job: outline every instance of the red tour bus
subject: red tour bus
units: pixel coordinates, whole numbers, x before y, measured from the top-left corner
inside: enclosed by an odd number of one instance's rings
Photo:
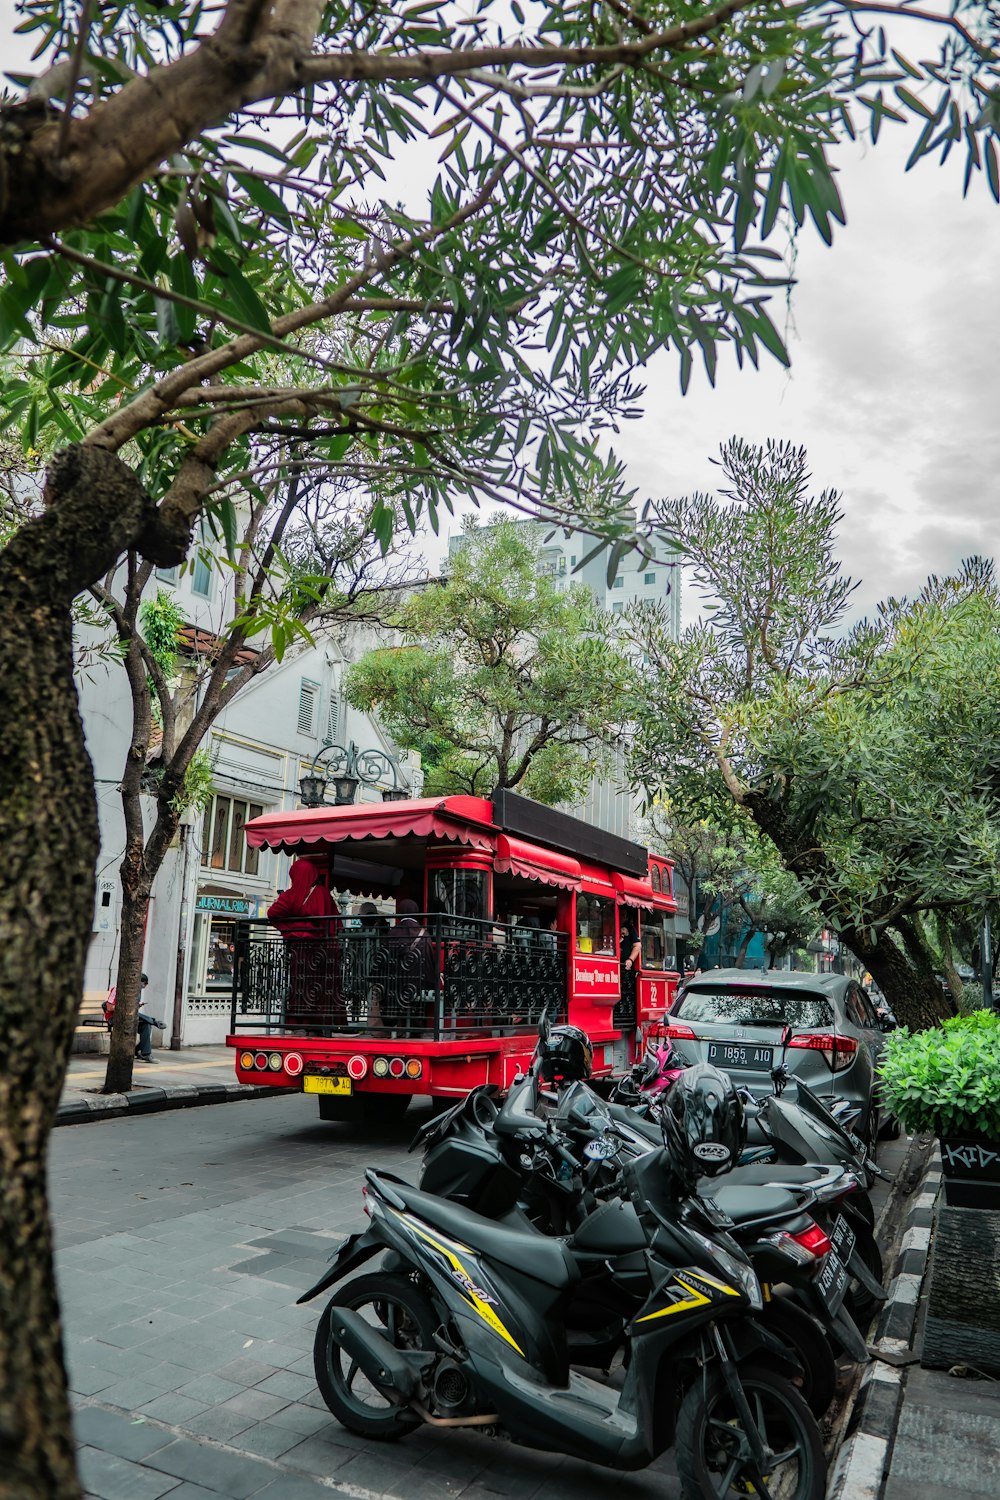
[[[640,846],[505,790],[491,800],[464,795],[266,814],[245,824],[248,845],[308,858],[329,890],[337,892],[342,915],[283,921],[281,931],[264,920],[238,922],[230,1036],[239,1080],[315,1094],[324,1120],[401,1115],[414,1094],[454,1100],[479,1083],[506,1088],[531,1059],[542,1011],[583,1028],[594,1042],[596,1074],[623,1071],[641,1054],[643,1031],[669,1008],[677,986],[672,863]],[[642,943],[638,969],[624,969],[619,950],[630,928]],[[343,895],[380,903],[385,915],[345,916]]]

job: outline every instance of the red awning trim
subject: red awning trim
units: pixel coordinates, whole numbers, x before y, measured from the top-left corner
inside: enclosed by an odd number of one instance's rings
[[[654,898],[650,883],[619,872],[612,872],[611,877],[612,884],[618,896],[618,903],[642,907],[650,910],[654,909]]]
[[[499,873],[510,873],[528,879],[565,889],[579,889],[580,883],[580,863],[569,856],[500,833],[497,838],[494,868]]]
[[[580,868],[581,878],[584,885],[591,893],[600,895],[613,897],[614,893],[611,873],[605,868],[581,862]]]
[[[416,799],[406,802],[314,809],[265,814],[244,825],[248,847],[278,849],[291,854],[305,845],[328,845],[342,842],[406,837],[435,838],[462,843],[477,849],[492,850],[494,841],[487,829],[470,826],[469,816],[480,811],[482,799],[453,798],[449,799]],[[469,814],[457,804],[469,803]]]

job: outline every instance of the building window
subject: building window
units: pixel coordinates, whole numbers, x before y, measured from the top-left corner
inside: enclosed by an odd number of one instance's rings
[[[624,610],[624,605],[623,601],[616,601],[612,603],[611,608],[612,612],[616,614],[621,614]]]
[[[571,555],[570,561],[570,565],[571,569],[575,569],[577,563],[577,559],[576,555]]]
[[[155,568],[155,575],[157,579],[168,584],[175,586],[178,582],[179,570],[178,566],[167,568]]]
[[[654,585],[656,580],[655,572],[648,572],[644,574],[644,585]]]
[[[624,587],[624,577],[620,575],[615,578],[613,585],[613,588],[620,589]]]
[[[310,736],[315,735],[315,712],[319,691],[319,685],[303,679],[300,685],[300,696],[297,723],[297,730],[299,734]]]
[[[217,794],[206,809],[203,827],[201,858],[201,865],[212,870],[235,872],[254,876],[258,874],[259,851],[246,846],[244,832],[245,822],[261,815],[264,809],[262,805]]]
[[[338,737],[339,717],[339,702],[336,694],[331,694],[329,702],[326,735],[327,742],[336,742]]]
[[[206,599],[211,599],[213,590],[213,574],[211,566],[203,552],[209,545],[210,534],[207,522],[202,517],[199,523],[199,546],[195,555],[192,576],[192,593]]]

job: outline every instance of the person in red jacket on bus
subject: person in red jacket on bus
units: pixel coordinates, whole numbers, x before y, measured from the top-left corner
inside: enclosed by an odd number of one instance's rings
[[[328,919],[339,917],[339,908],[322,881],[320,869],[310,859],[298,858],[290,865],[289,885],[268,908],[267,918],[282,934],[288,958],[288,991],[284,1022],[286,1026],[342,1025],[346,1020],[341,1001],[338,969],[339,945],[336,940],[336,924]]]

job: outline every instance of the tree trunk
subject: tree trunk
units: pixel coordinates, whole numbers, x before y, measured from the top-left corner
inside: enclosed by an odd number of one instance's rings
[[[58,456],[48,475],[45,513],[21,529],[0,556],[0,840],[7,868],[0,894],[0,1023],[4,1056],[0,1083],[0,1500],[77,1500],[81,1492],[76,1476],[46,1193],[46,1139],[57,1108],[83,989],[84,961],[92,924],[99,831],[92,769],[86,751],[73,678],[71,604],[76,592],[100,576],[121,551],[125,534],[137,534],[148,516],[149,501],[125,466],[108,454],[71,449]]]
[[[758,827],[775,845],[787,869],[801,881],[802,885],[851,952],[870,972],[900,1022],[916,1030],[937,1024],[951,1013],[939,984],[926,974],[924,963],[912,961],[885,929],[857,928],[829,894],[830,867],[825,855],[812,838],[799,835],[782,800],[754,791],[745,795],[744,804]]]
[[[745,964],[747,951],[754,935],[756,929],[751,926],[745,930],[742,936],[732,965],[737,968],[743,968]]]
[[[123,891],[119,959],[117,974],[117,998],[103,1093],[126,1093],[132,1089],[137,1030],[137,1017],[140,994],[146,920],[149,902],[149,889],[144,885],[130,891],[125,882],[125,863],[123,859]]]
[[[899,1022],[915,1030],[921,1030],[939,1023],[953,1013],[940,986],[935,980],[919,970],[885,929],[876,933],[874,942],[865,934],[852,929],[844,929],[840,934],[843,942],[871,974]]]

